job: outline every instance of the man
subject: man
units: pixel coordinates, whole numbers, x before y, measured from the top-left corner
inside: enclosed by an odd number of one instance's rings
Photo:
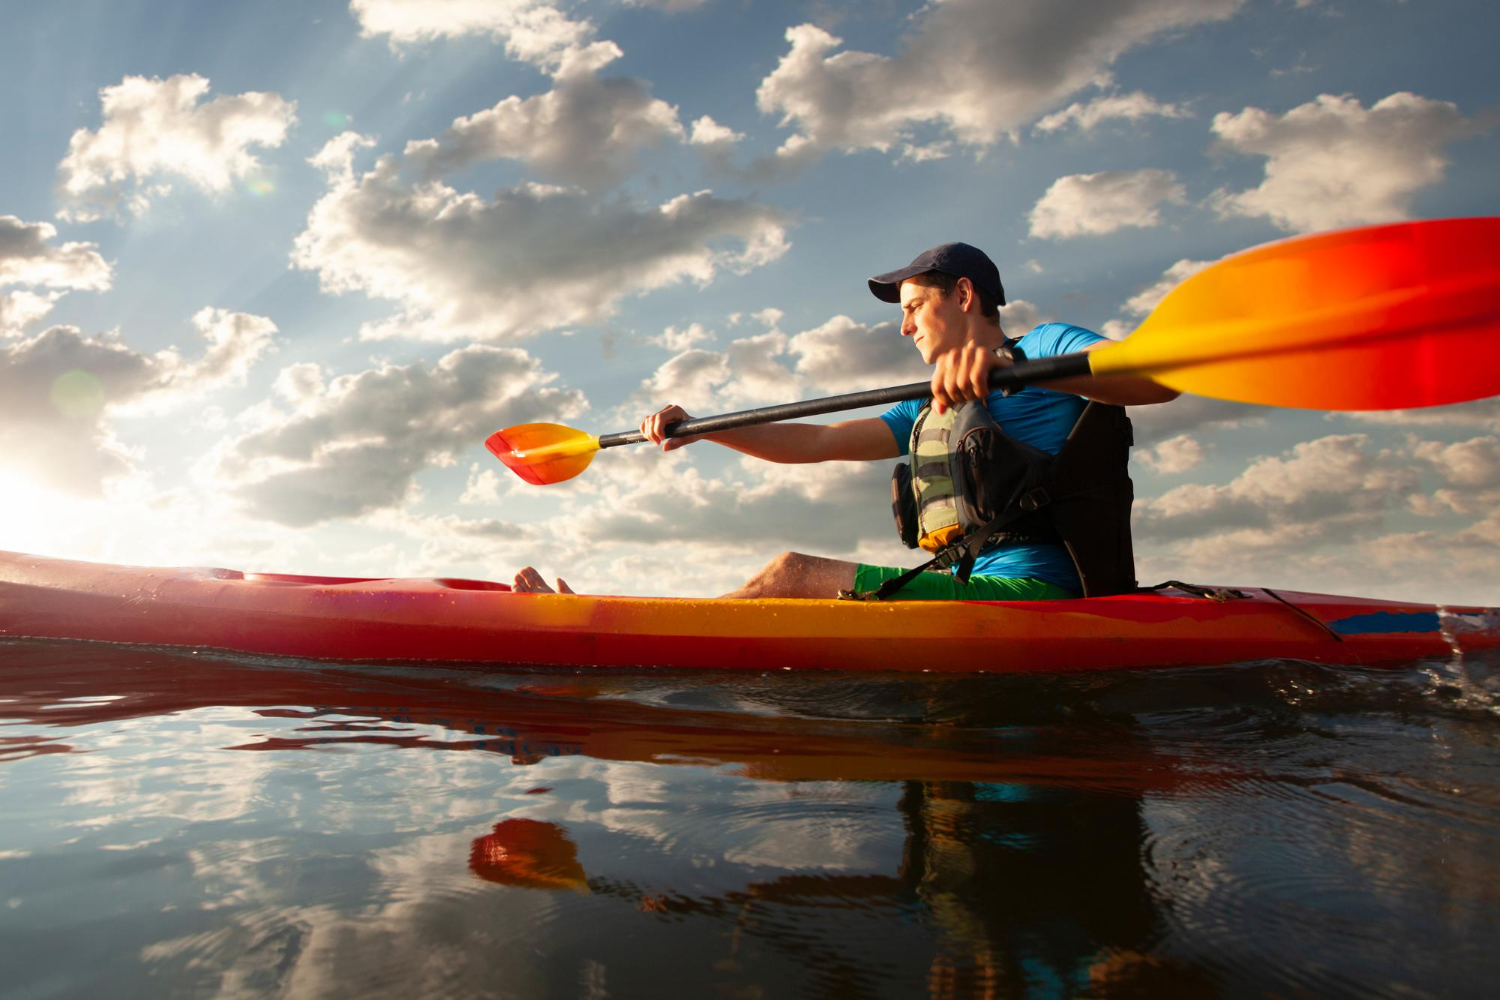
[[[1096,349],[1110,341],[1084,328],[1058,323],[1044,324],[1011,342],[1000,325],[998,308],[1006,302],[997,267],[983,252],[963,242],[937,246],[919,255],[910,265],[869,279],[870,290],[881,300],[901,305],[901,334],[912,339],[924,362],[933,366],[931,413],[941,419],[963,404],[980,399],[1008,438],[1051,455],[1059,455],[1089,401],[1119,407],[1170,401],[1178,394],[1145,378],[1131,376],[1073,377],[1006,394],[989,392],[989,371],[1013,363],[1016,352],[1033,359]],[[899,591],[901,599],[1025,600],[1076,597],[1086,591],[1074,560],[1059,538],[1042,533],[990,543],[977,554],[967,583],[948,572],[925,572]],[[896,405],[880,416],[827,424],[780,423],[719,432],[703,437],[757,458],[782,463],[889,460],[907,454],[923,404],[913,401]],[[842,592],[867,593],[905,571],[789,552],[777,557],[727,599],[783,597],[830,598]],[[690,417],[680,406],[669,405],[642,420],[640,431],[665,451],[684,446],[699,438],[665,438],[665,427]],[[551,592],[536,570],[528,566],[515,577],[516,591]],[[558,590],[573,593],[560,579]]]

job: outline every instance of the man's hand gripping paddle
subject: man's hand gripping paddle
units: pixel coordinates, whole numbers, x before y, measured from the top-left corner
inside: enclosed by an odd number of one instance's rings
[[[1268,244],[1222,259],[1178,285],[1126,341],[1089,352],[1023,362],[991,372],[992,389],[1091,374],[1139,374],[1174,389],[1214,398],[1265,405],[1327,410],[1381,410],[1432,406],[1500,395],[1500,217],[1415,222],[1318,234]],[[525,481],[540,485],[562,482],[583,472],[599,449],[647,441],[638,431],[596,436],[558,424],[530,423],[496,431],[485,446]],[[667,437],[688,436],[929,396],[929,383],[924,382],[682,421],[667,427]]]

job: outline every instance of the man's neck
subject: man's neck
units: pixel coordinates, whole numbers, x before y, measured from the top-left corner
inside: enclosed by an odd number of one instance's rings
[[[970,322],[966,337],[967,341],[990,350],[1004,346],[1007,339],[1002,327],[997,323],[991,323],[981,318]]]

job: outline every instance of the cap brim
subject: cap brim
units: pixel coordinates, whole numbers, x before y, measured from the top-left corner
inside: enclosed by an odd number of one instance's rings
[[[902,281],[914,276],[932,270],[931,265],[909,265],[909,266],[869,278],[868,282],[871,292],[879,299],[889,303],[900,304],[899,288]]]

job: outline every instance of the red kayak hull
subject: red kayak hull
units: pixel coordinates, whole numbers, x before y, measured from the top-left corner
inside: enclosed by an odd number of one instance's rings
[[[516,594],[503,584],[454,579],[339,578],[246,573],[224,569],[127,567],[0,552],[0,637],[85,640],[343,661],[398,661],[574,667],[895,671],[945,673],[1028,673],[1197,666],[1286,658],[1341,665],[1391,665],[1500,646],[1500,608],[1439,606],[1250,588],[1223,602],[1177,590],[1054,602],[849,602],[817,600],[742,601]]]

